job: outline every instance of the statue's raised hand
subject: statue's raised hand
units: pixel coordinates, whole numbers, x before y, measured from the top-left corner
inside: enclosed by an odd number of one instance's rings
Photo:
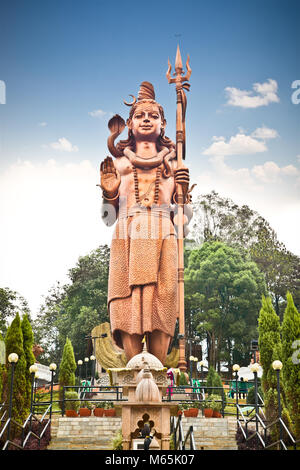
[[[108,156],[105,160],[101,163],[100,168],[101,183],[100,185],[104,193],[104,195],[111,199],[117,195],[121,180],[119,172],[115,168],[112,158]]]

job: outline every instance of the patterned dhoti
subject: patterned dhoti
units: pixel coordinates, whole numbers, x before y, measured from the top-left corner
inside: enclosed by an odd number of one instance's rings
[[[131,335],[136,334],[140,335],[157,330],[161,331],[173,337],[177,315],[177,241],[174,227],[171,221],[169,212],[163,210],[158,207],[150,210],[143,210],[139,207],[130,210],[125,217],[120,216],[116,226],[111,245],[108,291],[108,306],[113,337],[119,347],[123,348],[120,332],[123,331]]]

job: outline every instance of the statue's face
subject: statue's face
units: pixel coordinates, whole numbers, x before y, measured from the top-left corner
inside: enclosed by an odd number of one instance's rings
[[[151,140],[156,141],[160,134],[162,128],[165,124],[162,120],[159,110],[158,106],[152,103],[142,103],[137,105],[137,106],[130,122],[128,123],[128,127],[130,127],[134,136],[136,140]]]

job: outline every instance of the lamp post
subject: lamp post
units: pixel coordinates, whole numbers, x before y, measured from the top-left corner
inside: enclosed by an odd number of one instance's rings
[[[34,387],[34,383],[35,375],[38,369],[37,365],[35,364],[34,364],[30,366],[29,369],[31,376],[31,393],[30,410],[30,414],[33,414],[33,399]]]
[[[277,379],[277,385],[278,405],[278,411],[279,423],[280,443],[280,449],[282,449],[282,445],[283,433],[281,418],[282,414],[281,406],[280,389],[280,372],[283,366],[283,364],[278,360],[274,360],[272,364],[273,369],[276,371]]]
[[[83,363],[83,362],[82,360],[78,360],[77,365],[78,363],[79,373],[79,384],[81,380],[81,367]]]
[[[197,368],[198,358],[196,357],[194,357],[195,369],[195,380],[197,380]]]
[[[93,361],[92,364],[92,377],[91,381],[92,385],[94,385],[95,371],[95,367],[96,359],[94,355],[91,355],[90,358],[91,361]]]
[[[53,392],[53,380],[54,374],[57,368],[57,365],[55,363],[51,363],[49,367],[49,368],[51,372],[51,381],[50,398],[50,405],[51,403],[50,412],[50,421],[52,417],[52,410]]]
[[[89,358],[87,357],[86,356],[84,360],[85,362],[85,378],[86,384],[84,385],[87,385],[87,364],[88,366]]]
[[[11,425],[12,409],[13,389],[14,376],[15,366],[19,358],[17,354],[16,353],[12,353],[8,356],[8,360],[11,365],[11,376],[10,391],[9,406],[9,410],[8,417],[9,421],[7,431],[7,439],[9,442],[10,438],[10,429]]]
[[[233,367],[233,371],[235,374],[236,393],[236,411],[237,421],[239,416],[238,405],[238,371],[240,370],[240,366],[238,364],[234,364]]]
[[[189,357],[190,371],[190,384],[193,385],[192,377],[193,371],[193,365],[194,357],[192,356]]]
[[[202,359],[199,363],[201,370],[201,385],[203,385],[203,372],[204,362]]]
[[[259,368],[259,364],[257,363],[253,363],[255,364],[251,364],[250,368],[254,375],[255,393],[255,402],[256,420],[256,432],[258,432],[258,410],[259,412],[258,405],[258,392],[257,379],[257,375]]]

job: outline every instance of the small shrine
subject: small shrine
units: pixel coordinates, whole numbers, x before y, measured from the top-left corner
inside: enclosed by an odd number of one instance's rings
[[[159,359],[147,351],[146,341],[144,342],[143,351],[132,358],[127,364],[125,368],[119,369],[110,369],[109,373],[111,377],[112,385],[123,386],[123,396],[129,399],[122,403],[122,424],[123,450],[128,450],[141,449],[143,444],[143,438],[141,438],[141,431],[146,423],[150,428],[150,433],[153,438],[149,449],[165,450],[169,450],[170,432],[170,413],[172,404],[168,402],[163,402],[162,398],[168,386],[167,370],[162,364]]]

